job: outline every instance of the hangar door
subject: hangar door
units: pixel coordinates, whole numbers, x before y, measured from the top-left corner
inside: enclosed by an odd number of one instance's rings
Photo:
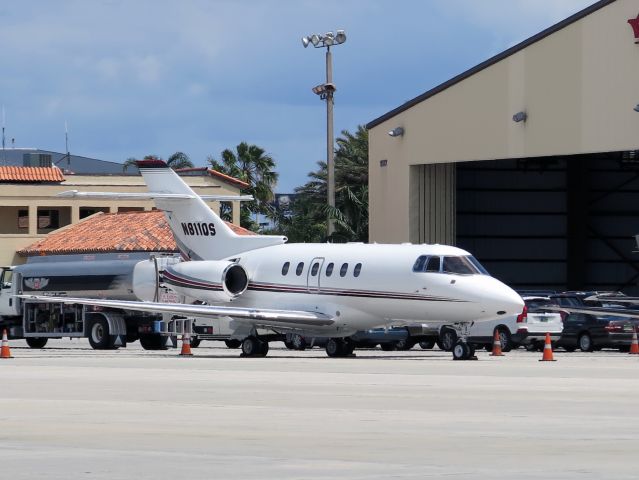
[[[613,152],[601,154],[456,163],[456,245],[472,252],[492,274],[517,289],[592,290],[621,290],[630,294],[638,294],[639,266],[634,237],[639,231],[639,159],[635,152]]]

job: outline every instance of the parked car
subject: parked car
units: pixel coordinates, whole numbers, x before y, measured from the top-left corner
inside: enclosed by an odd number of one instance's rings
[[[561,314],[542,310],[543,306],[550,304],[549,298],[540,296],[527,296],[523,298],[525,304],[524,309],[520,315],[495,319],[494,321],[477,323],[471,327],[468,341],[478,347],[485,347],[488,351],[492,350],[495,332],[499,333],[502,351],[506,352],[523,345],[532,349],[542,347],[547,332],[555,341],[559,339],[563,328]],[[441,349],[449,351],[458,339],[454,329],[449,326],[445,326],[441,328],[438,340],[438,345]]]
[[[399,350],[409,350],[417,344],[423,349],[429,349],[434,347],[437,336],[437,328],[424,324],[413,325],[387,328],[388,329],[380,328],[357,332],[349,338],[355,345],[355,348],[373,348],[380,346],[382,350],[388,351]],[[286,336],[285,345],[290,349],[299,350],[303,350],[312,346],[325,346],[329,338],[319,337],[311,338],[300,334],[288,333]]]
[[[578,348],[585,352],[607,348],[617,348],[623,351],[628,351],[633,333],[637,328],[637,321],[631,318],[627,318],[603,314],[599,315],[582,313],[573,313],[565,312],[564,317],[564,328],[557,345],[569,351],[573,351]],[[596,294],[598,292],[568,292],[551,296],[550,299],[553,304],[562,307],[601,307],[603,303],[586,299]],[[610,302],[605,302],[604,306],[610,306]],[[619,304],[614,307],[621,307]]]

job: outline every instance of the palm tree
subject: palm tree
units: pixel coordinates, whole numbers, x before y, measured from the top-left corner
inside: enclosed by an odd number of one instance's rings
[[[169,157],[166,163],[171,168],[175,170],[185,168],[193,168],[194,166],[189,157],[184,153],[180,151],[177,151]]]
[[[136,164],[137,160],[135,157],[130,157],[124,162],[123,167],[123,172],[126,172],[128,168],[128,167],[132,166],[137,168]]]
[[[226,148],[221,154],[221,163],[212,157],[207,158],[213,169],[241,180],[249,184],[249,187],[245,189],[245,193],[253,196],[255,200],[251,202],[243,202],[241,208],[241,225],[247,228],[257,228],[256,223],[251,220],[251,214],[260,214],[270,216],[273,211],[271,204],[274,197],[273,191],[279,175],[274,171],[275,163],[272,157],[266,154],[265,150],[256,145],[241,142],[234,151]]]
[[[277,233],[287,235],[291,241],[325,241],[326,221],[327,215],[335,220],[336,230],[330,240],[335,241],[368,241],[368,132],[363,126],[359,126],[354,135],[345,130],[341,132],[341,137],[337,139],[337,148],[335,154],[335,179],[336,205],[333,209],[326,204],[327,188],[327,168],[325,162],[318,162],[319,169],[309,174],[310,180],[304,185],[295,189],[296,197],[288,212],[279,212]]]

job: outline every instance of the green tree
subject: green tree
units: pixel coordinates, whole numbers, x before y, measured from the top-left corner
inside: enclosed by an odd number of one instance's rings
[[[258,214],[272,216],[273,210],[271,206],[274,196],[273,190],[279,175],[274,171],[275,163],[272,157],[266,154],[265,150],[256,145],[241,142],[234,151],[227,149],[221,152],[221,162],[210,156],[208,161],[213,169],[241,180],[249,184],[244,193],[254,196],[254,201],[241,203],[241,226],[254,230],[259,229],[257,223],[252,217]],[[222,204],[221,213],[228,218],[230,209]]]
[[[368,133],[364,126],[359,126],[354,134],[344,130],[337,140],[337,148],[335,152],[335,208],[331,208],[326,204],[327,190],[327,167],[325,162],[318,162],[319,169],[309,174],[310,180],[304,185],[295,189],[295,200],[287,209],[278,211],[276,232],[288,236],[291,241],[317,242],[326,240],[326,220],[329,215],[335,221],[336,231],[329,240],[334,242],[357,241],[368,241]]]
[[[183,168],[191,168],[194,166],[190,159],[187,155],[182,152],[178,151],[171,155],[167,161],[167,166],[175,170]],[[137,168],[136,164],[137,160],[135,157],[130,157],[123,163],[123,171],[127,171],[129,167],[133,166]],[[161,160],[161,158],[156,155],[151,154],[144,156],[144,160]]]
[[[175,170],[185,168],[193,168],[194,166],[190,159],[188,155],[180,151],[177,151],[169,157],[166,163],[171,168]]]

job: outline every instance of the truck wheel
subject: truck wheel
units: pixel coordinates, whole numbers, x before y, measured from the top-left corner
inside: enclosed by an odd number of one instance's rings
[[[89,331],[89,335],[88,339],[90,344],[93,349],[100,350],[108,349],[111,343],[109,327],[107,320],[103,318],[99,318],[92,323]]]
[[[452,351],[453,348],[457,340],[457,335],[454,330],[447,328],[442,328],[437,344],[440,349],[446,351]]]
[[[389,343],[381,343],[380,346],[383,351],[395,351],[397,348],[396,344],[391,342],[387,342]]]
[[[229,349],[236,349],[240,347],[242,343],[240,340],[234,339],[228,339],[230,340],[225,340],[224,342]]]
[[[415,346],[415,342],[413,340],[406,338],[408,339],[398,340],[396,343],[396,349],[402,351],[406,351],[411,349]]]
[[[423,350],[428,350],[433,348],[435,344],[435,341],[431,339],[427,340],[424,340],[420,342],[419,343],[420,348],[425,349]]]
[[[156,334],[141,334],[139,340],[142,347],[146,350],[167,350],[166,339],[160,335]]]
[[[190,344],[191,348],[198,348],[201,342],[201,339],[197,338],[191,338],[190,340]]]
[[[591,338],[589,334],[588,333],[584,333],[579,336],[578,342],[580,350],[584,352],[591,352],[594,350],[594,346]]]
[[[28,346],[33,349],[39,349],[43,348],[47,344],[48,338],[36,337],[27,337],[25,339]]]

